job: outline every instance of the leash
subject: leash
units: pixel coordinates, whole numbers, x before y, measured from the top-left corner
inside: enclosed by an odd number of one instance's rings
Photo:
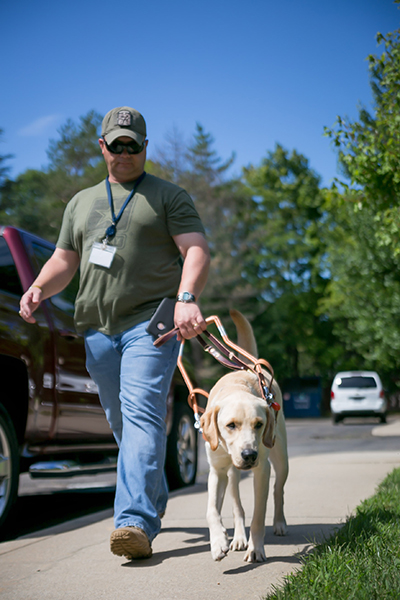
[[[280,409],[280,405],[275,401],[275,397],[272,391],[272,385],[274,377],[274,373],[270,364],[265,359],[257,359],[242,348],[232,342],[227,335],[220,319],[216,316],[212,316],[205,319],[207,324],[214,323],[216,326],[226,346],[222,343],[212,334],[206,330],[200,334],[197,335],[195,339],[200,343],[204,350],[210,354],[221,364],[229,369],[236,370],[249,371],[257,375],[261,394],[267,405],[277,413]],[[189,391],[188,402],[194,412],[195,424],[195,428],[201,431],[200,420],[200,413],[204,413],[204,409],[199,406],[196,398],[196,394],[200,394],[208,398],[209,394],[201,388],[194,388],[183,364],[183,352],[185,340],[182,339],[178,358],[177,365],[186,384]],[[176,327],[156,339],[153,344],[158,347],[170,340],[180,329]],[[262,370],[262,367],[266,368],[269,372],[271,378],[269,384]],[[241,359],[225,346],[230,347],[238,354],[247,359],[248,363]],[[203,335],[207,338],[209,343],[203,337]]]

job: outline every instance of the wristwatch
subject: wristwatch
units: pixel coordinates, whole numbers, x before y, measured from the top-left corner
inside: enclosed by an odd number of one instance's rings
[[[178,302],[189,303],[196,302],[196,298],[195,297],[192,293],[185,291],[180,293],[177,296],[177,300]]]

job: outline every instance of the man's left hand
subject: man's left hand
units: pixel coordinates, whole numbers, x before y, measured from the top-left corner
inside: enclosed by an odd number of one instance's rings
[[[175,326],[180,328],[177,337],[178,341],[182,341],[184,339],[189,339],[194,337],[206,329],[207,325],[196,302],[185,303],[183,302],[176,302],[174,317]]]

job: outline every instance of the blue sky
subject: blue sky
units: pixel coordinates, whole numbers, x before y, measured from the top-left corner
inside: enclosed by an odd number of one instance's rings
[[[93,108],[102,115],[115,106],[130,105],[142,112],[148,122],[149,157],[175,127],[185,139],[191,139],[198,121],[215,139],[215,149],[224,160],[236,152],[234,172],[239,173],[242,166],[257,165],[279,143],[289,150],[295,149],[304,154],[325,185],[329,185],[337,173],[335,153],[323,132],[324,126],[332,126],[337,115],[355,117],[360,103],[368,107],[371,99],[366,56],[380,51],[376,43],[376,33],[392,31],[400,26],[400,12],[392,0],[220,0],[148,0],[144,1],[72,0],[61,2],[50,0],[3,0],[0,4],[1,57],[0,127],[4,130],[0,154],[12,153],[15,157],[9,161],[12,178],[28,168],[46,167],[48,140],[57,138],[57,130],[69,118],[76,120]]]

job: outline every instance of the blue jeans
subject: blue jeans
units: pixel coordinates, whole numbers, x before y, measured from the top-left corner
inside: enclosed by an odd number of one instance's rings
[[[166,399],[178,356],[179,344],[175,338],[158,348],[153,347],[154,338],[145,331],[148,320],[120,334],[109,336],[91,329],[84,333],[87,362],[87,370],[99,389],[100,400],[119,447],[114,516],[115,527],[135,526],[144,530],[151,542],[161,529],[160,514],[165,510],[168,497],[168,491],[164,471],[166,448]]]

